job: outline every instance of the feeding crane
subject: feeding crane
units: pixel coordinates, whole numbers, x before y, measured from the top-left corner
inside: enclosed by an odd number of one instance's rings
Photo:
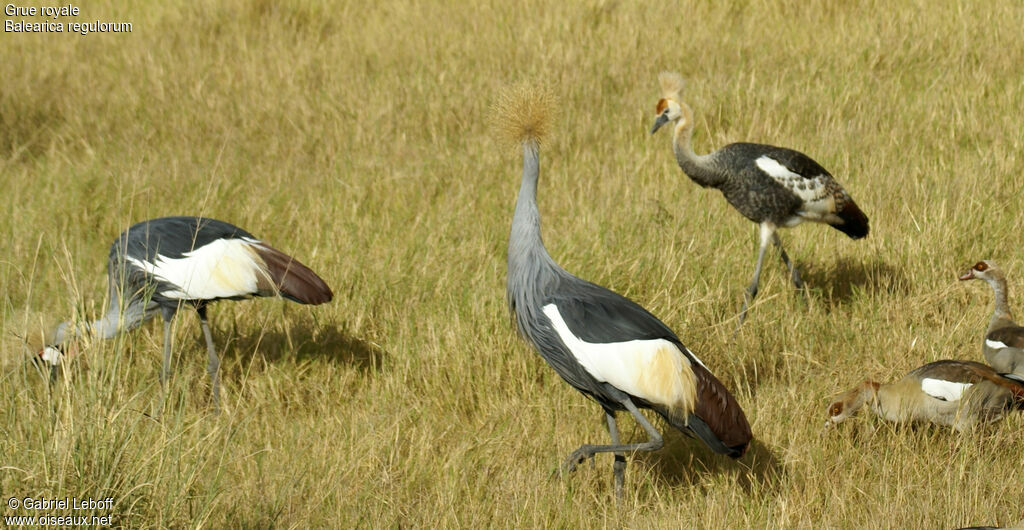
[[[536,198],[539,175],[539,144],[548,128],[551,97],[544,91],[521,89],[506,98],[498,112],[505,133],[523,148],[523,172],[509,237],[507,291],[509,307],[516,320],[519,332],[566,382],[602,406],[611,439],[611,445],[582,445],[567,458],[564,467],[568,472],[597,453],[615,452],[613,471],[616,493],[621,497],[625,466],[625,451],[655,451],[663,446],[663,437],[639,409],[651,409],[676,428],[703,441],[712,451],[737,458],[745,452],[752,437],[745,414],[731,393],[683,343],[669,327],[638,304],[610,290],[574,276],[555,263],[542,243],[539,211]],[[625,410],[641,425],[649,439],[641,443],[621,444],[615,414]]]
[[[749,305],[756,296],[765,252],[770,241],[778,248],[782,260],[790,272],[794,287],[802,290],[803,284],[798,271],[787,255],[776,232],[778,228],[795,226],[807,220],[829,224],[854,239],[864,238],[869,232],[868,219],[849,195],[822,166],[806,155],[791,149],[752,143],[732,143],[707,155],[695,155],[691,145],[694,126],[693,112],[682,99],[683,79],[679,74],[666,72],[658,76],[663,94],[656,107],[657,118],[650,132],[654,133],[667,123],[674,122],[673,147],[677,162],[686,175],[700,186],[716,188],[722,192],[729,204],[747,218],[759,225],[759,250],[752,282],[746,291],[739,323],[743,323]]]
[[[191,306],[198,315],[208,350],[208,369],[214,406],[219,407],[218,358],[207,319],[207,305],[214,300],[238,300],[256,296],[280,296],[298,303],[316,305],[330,301],[333,295],[326,283],[309,268],[242,229],[225,222],[202,217],[164,217],[141,222],[126,229],[111,246],[108,263],[109,308],[104,316],[92,322],[76,325],[66,321],[59,325],[40,356],[54,368],[60,363],[64,344],[85,334],[108,340],[123,331],[132,330],[159,313],[164,321],[163,362],[160,382],[166,385],[171,365],[171,320],[181,307]]]

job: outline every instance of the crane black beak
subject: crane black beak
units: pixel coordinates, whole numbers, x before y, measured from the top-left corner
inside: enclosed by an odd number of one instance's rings
[[[662,113],[664,114],[659,115],[653,125],[649,133],[653,135],[653,134],[666,123],[669,121],[667,113]]]

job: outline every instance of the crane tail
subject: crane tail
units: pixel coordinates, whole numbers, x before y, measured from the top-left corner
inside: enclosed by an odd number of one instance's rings
[[[261,243],[251,247],[266,265],[266,270],[270,280],[273,284],[270,290],[288,299],[302,304],[319,305],[330,301],[333,297],[333,293],[329,287],[317,274],[294,258],[274,248]]]
[[[842,220],[842,223],[831,225],[835,228],[846,234],[853,239],[859,239],[868,235],[869,231],[869,221],[867,217],[853,201],[849,200],[843,207],[842,211],[837,212],[837,216]]]
[[[653,407],[656,412],[677,429],[702,441],[714,452],[736,458],[741,457],[746,451],[752,439],[752,435],[749,424],[742,409],[732,395],[714,375],[699,363],[693,363],[693,368],[697,381],[697,403],[693,412],[685,415],[661,406]]]

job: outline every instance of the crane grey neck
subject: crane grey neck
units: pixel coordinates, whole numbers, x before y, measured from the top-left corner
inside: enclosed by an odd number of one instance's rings
[[[508,249],[508,262],[507,293],[510,309],[516,316],[521,331],[525,331],[526,322],[540,313],[543,293],[565,272],[552,260],[545,247],[541,237],[540,216],[536,200],[537,187],[539,175],[539,156],[537,143],[529,140],[523,145],[524,157],[522,179],[511,228]]]
[[[53,345],[59,345],[76,338],[88,336],[104,339],[110,339],[123,330],[128,330],[136,328],[151,315],[156,306],[144,300],[135,300],[128,303],[122,310],[119,297],[116,296],[116,291],[112,288],[108,308],[104,316],[91,322],[75,324],[71,322],[64,322],[58,325],[54,333]]]
[[[692,140],[693,128],[692,123],[682,124],[674,132],[673,150],[678,164],[685,174],[702,187],[720,187],[725,181],[723,174],[715,169],[712,163],[713,154],[705,155],[696,155],[692,148]]]
[[[115,300],[111,302],[111,306],[103,317],[91,322],[75,325],[70,321],[64,322],[57,326],[54,336],[53,343],[56,345],[62,344],[73,339],[89,335],[99,337],[105,339],[111,338],[116,335],[119,329],[120,317],[120,311]]]
[[[1009,309],[1007,287],[1005,278],[1001,273],[995,274],[990,273],[990,277],[985,278],[987,282],[993,289],[995,301],[995,308],[990,323],[988,332],[1015,325],[1013,319],[1012,315]]]

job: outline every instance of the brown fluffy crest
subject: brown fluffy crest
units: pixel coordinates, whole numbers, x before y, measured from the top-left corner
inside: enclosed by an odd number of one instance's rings
[[[532,142],[540,145],[549,133],[556,110],[556,99],[551,89],[544,84],[536,85],[520,84],[501,91],[490,111],[495,115],[495,132],[500,142],[510,147],[519,148],[523,143]]]
[[[686,82],[680,74],[673,72],[663,72],[659,74],[658,78],[662,93],[662,97],[668,99],[674,99],[678,102],[682,102],[682,92]]]

